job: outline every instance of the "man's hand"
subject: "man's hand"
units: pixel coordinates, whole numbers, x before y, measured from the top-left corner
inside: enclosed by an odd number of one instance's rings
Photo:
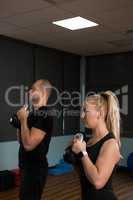
[[[23,106],[17,113],[18,118],[20,121],[21,122],[27,120],[27,118],[29,114],[29,112],[27,111],[25,106]]]

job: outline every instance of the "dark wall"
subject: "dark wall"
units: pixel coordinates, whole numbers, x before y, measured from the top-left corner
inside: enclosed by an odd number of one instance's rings
[[[86,93],[90,91],[95,91],[97,92],[105,90],[111,90],[116,92],[120,102],[121,111],[122,127],[121,135],[127,137],[133,137],[133,127],[132,118],[133,108],[132,104],[133,98],[133,79],[132,75],[133,59],[133,51],[128,53],[115,54],[109,55],[97,56],[87,57],[87,61],[86,80]]]
[[[80,69],[79,56],[75,56],[70,54],[65,54],[64,59],[64,91],[65,91],[69,92],[70,96],[71,97],[66,100],[64,100],[65,104],[64,109],[64,131],[66,134],[70,132],[70,130],[72,134],[74,134],[76,130],[77,133],[80,129],[80,124],[76,122],[79,122],[79,117],[80,115],[79,110],[80,112],[79,99],[77,93],[78,91],[80,94],[80,76],[77,76],[76,73],[80,71]]]
[[[1,109],[0,116],[0,141],[14,140],[16,137],[15,130],[9,124],[9,119],[10,113],[17,110],[20,106],[15,104],[20,104],[20,90],[14,88],[9,94],[9,101],[14,104],[15,105],[14,106],[9,104],[5,98],[5,95],[8,90],[12,87],[17,87],[22,85],[26,86],[30,85],[33,81],[33,64],[32,47],[29,46],[25,44],[19,43],[16,42],[9,39],[0,38],[0,111]],[[22,98],[23,102],[24,98]],[[22,90],[24,90],[23,87]]]
[[[75,90],[79,90],[79,79],[80,73],[79,69],[80,57],[72,54],[70,54],[56,50],[43,47],[37,45],[33,45],[23,42],[1,36],[0,37],[0,86],[0,107],[1,111],[0,120],[0,141],[8,141],[15,140],[16,138],[15,130],[9,124],[9,120],[11,113],[16,112],[20,105],[15,106],[9,105],[5,100],[5,94],[8,88],[12,86],[30,86],[36,80],[42,78],[48,79],[58,90],[60,92],[64,91],[65,88],[69,90],[71,89]],[[62,107],[59,101],[53,108],[61,113],[59,119],[56,115],[54,118],[54,124],[53,135],[63,135],[63,105]],[[79,117],[73,117],[71,123],[71,119],[64,119],[66,125],[64,130],[65,134],[71,134],[79,129]],[[11,102],[15,103],[19,103],[20,97],[20,93],[17,88],[10,93],[10,98]],[[54,102],[56,98],[56,92],[53,92],[50,101]],[[74,123],[72,127],[72,123]]]

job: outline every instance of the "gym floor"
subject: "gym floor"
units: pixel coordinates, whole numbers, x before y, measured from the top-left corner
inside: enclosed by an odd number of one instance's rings
[[[72,172],[64,175],[56,176],[49,176],[47,182],[45,190],[42,197],[42,200],[53,200],[57,199],[62,200],[80,200],[80,187],[78,178],[76,172]],[[133,177],[131,174],[130,176],[128,172],[121,171],[118,171],[114,177],[113,182],[114,189],[116,194],[117,195],[119,200],[132,200],[133,198]],[[7,191],[8,192],[1,192],[0,195],[0,199],[3,200],[18,200],[18,188],[15,188],[15,189]]]

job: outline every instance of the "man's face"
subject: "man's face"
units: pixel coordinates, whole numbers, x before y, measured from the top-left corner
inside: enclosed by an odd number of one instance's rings
[[[41,84],[39,82],[35,82],[32,86],[30,90],[29,91],[29,98],[33,105],[39,105],[42,100],[43,100],[44,96],[44,90],[42,88]]]

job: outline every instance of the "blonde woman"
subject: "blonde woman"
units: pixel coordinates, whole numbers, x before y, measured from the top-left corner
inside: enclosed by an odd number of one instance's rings
[[[82,195],[82,200],[118,200],[113,191],[112,182],[112,176],[114,173],[117,164],[120,159],[120,120],[119,105],[118,100],[114,93],[110,91],[106,91],[98,94],[91,95],[86,98],[83,106],[82,117],[85,126],[92,129],[92,137],[86,142],[81,142],[74,139],[72,149],[77,155],[80,159],[80,165],[79,163],[80,173],[80,179]]]

